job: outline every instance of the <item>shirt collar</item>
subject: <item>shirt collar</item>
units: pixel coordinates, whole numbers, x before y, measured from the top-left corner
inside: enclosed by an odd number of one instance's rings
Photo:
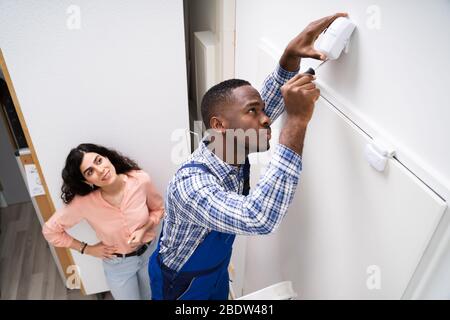
[[[230,173],[235,172],[235,173],[239,172],[240,167],[234,166],[227,163],[221,159],[210,150],[208,148],[206,144],[204,139],[200,144],[199,148],[199,152],[202,156],[206,163],[208,167],[217,178],[223,179],[227,178],[230,174]]]

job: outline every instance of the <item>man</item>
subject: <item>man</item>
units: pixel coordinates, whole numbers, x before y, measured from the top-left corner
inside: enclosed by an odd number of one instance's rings
[[[319,96],[319,91],[313,82],[314,77],[307,74],[297,74],[302,56],[323,60],[327,58],[313,48],[314,41],[336,18],[347,14],[339,13],[313,22],[288,44],[275,71],[266,79],[260,95],[247,81],[235,79],[225,81],[209,89],[202,101],[202,115],[205,126],[213,135],[207,140],[201,142],[199,147],[176,173],[167,190],[166,203],[166,215],[158,247],[150,259],[149,270],[153,299],[227,299],[229,287],[228,266],[232,251],[232,245],[236,234],[266,234],[275,230],[284,216],[293,197],[301,169],[301,157],[306,128],[312,116],[314,105]],[[270,135],[270,125],[284,110],[287,114],[286,121],[280,134],[279,143],[265,172],[260,178],[256,187],[249,192],[249,166],[247,158],[248,153],[268,150]],[[244,130],[257,132],[254,136],[240,136],[233,133]]]

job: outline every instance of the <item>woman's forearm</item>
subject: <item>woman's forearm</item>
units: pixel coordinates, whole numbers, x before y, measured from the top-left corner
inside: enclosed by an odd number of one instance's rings
[[[72,244],[71,242],[70,248],[77,251],[81,253],[81,249],[83,248],[83,243],[76,239],[73,239]]]

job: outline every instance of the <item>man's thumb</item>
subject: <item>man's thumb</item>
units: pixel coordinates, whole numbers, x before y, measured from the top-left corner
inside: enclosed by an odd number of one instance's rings
[[[315,50],[310,50],[312,51],[308,52],[308,57],[320,60],[326,60],[326,55],[320,52]]]

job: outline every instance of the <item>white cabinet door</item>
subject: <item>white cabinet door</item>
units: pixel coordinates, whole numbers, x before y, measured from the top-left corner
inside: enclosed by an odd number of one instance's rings
[[[320,98],[317,103],[313,119],[308,130],[303,156],[303,170],[299,186],[287,216],[276,233],[268,237],[250,239],[247,248],[246,275],[246,293],[281,280],[292,280],[300,299],[400,299],[403,294],[446,207],[445,202],[395,159],[389,160],[385,172],[378,172],[369,165],[364,156],[364,149],[371,139],[360,129],[346,119],[326,100]],[[271,270],[265,274],[261,269]]]

